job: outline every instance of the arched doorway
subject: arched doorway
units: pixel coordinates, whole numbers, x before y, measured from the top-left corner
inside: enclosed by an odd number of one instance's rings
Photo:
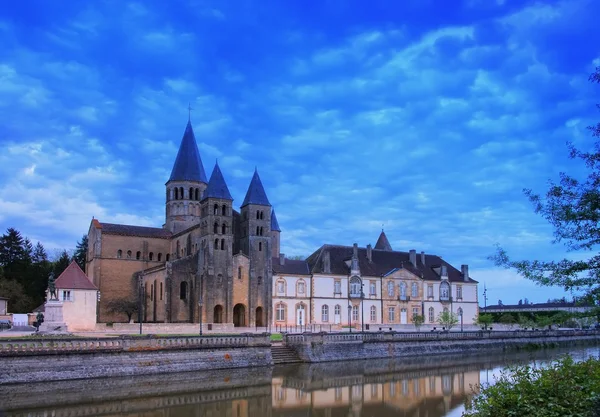
[[[256,327],[264,327],[263,314],[263,308],[261,307],[257,307],[256,310],[256,319],[255,324],[256,322]]]
[[[214,311],[213,322],[216,323],[223,323],[223,308],[221,305],[217,305],[214,307]]]
[[[237,304],[234,306],[233,313],[233,319],[234,327],[244,327],[246,326],[245,315],[245,306],[242,304]]]

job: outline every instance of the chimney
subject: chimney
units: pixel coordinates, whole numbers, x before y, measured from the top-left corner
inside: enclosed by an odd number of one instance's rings
[[[469,281],[469,269],[468,265],[464,264],[462,266],[461,264],[461,269],[463,276],[464,281],[467,282]]]
[[[371,244],[368,244],[367,247],[367,257],[369,262],[372,262],[372,248]]]
[[[423,251],[421,251],[421,262],[423,265],[424,266],[426,265],[425,258],[425,252]]]
[[[326,251],[323,256],[323,272],[326,273],[331,273],[330,256],[330,255],[329,251]]]
[[[448,279],[447,265],[442,265],[441,268],[441,274],[440,274],[442,279]]]
[[[285,254],[281,253],[279,255],[279,264],[283,266],[285,263]]]
[[[416,268],[417,266],[416,250],[412,249],[409,252],[409,259],[412,265]]]

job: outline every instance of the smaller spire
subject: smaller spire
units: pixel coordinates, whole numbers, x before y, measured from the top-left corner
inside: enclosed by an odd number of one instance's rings
[[[279,226],[277,218],[274,209],[272,209],[271,216],[271,225],[270,227],[271,231],[276,231],[281,232],[280,226]]]
[[[229,200],[233,200],[227,186],[217,161],[214,168],[209,181],[206,189],[203,194],[203,199],[210,198],[216,198]]]
[[[267,206],[272,206],[270,204],[256,168],[250,184],[243,202],[241,207],[251,204]]]
[[[393,250],[385,233],[383,229],[382,229],[381,233],[376,243],[375,248],[375,249],[387,251],[393,251]]]

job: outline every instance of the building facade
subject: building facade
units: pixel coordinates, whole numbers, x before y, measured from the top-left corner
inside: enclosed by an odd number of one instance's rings
[[[274,317],[275,326],[293,326],[299,324],[297,306],[308,304],[307,324],[338,328],[347,327],[373,329],[394,327],[400,325],[414,325],[415,316],[422,316],[426,325],[438,325],[439,315],[445,311],[453,313],[463,325],[472,325],[478,316],[477,282],[469,276],[468,266],[464,265],[458,270],[438,256],[412,250],[407,252],[393,251],[383,230],[375,247],[359,248],[357,244],[350,246],[324,245],[303,261],[294,261],[295,275],[290,269],[274,268],[273,284],[274,308],[281,312]],[[299,293],[294,289],[298,282],[310,282],[310,293]],[[308,271],[301,274],[297,271]]]
[[[275,214],[268,199],[257,171],[253,174],[244,200],[239,211],[234,209],[233,201],[220,167],[216,164],[208,181],[205,173],[191,123],[188,121],[171,174],[165,185],[165,224],[158,228],[105,223],[93,218],[88,233],[89,244],[86,271],[93,283],[101,290],[98,322],[124,321],[125,313],[116,308],[123,301],[137,300],[143,307],[143,320],[149,322],[200,322],[226,326],[266,326],[271,319],[272,293],[272,251],[279,248],[280,231]]]

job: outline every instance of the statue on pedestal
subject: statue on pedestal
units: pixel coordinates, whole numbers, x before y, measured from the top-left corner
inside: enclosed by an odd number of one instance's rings
[[[49,275],[48,279],[48,283],[49,301],[58,301],[57,288],[56,290],[54,274],[52,271]]]

